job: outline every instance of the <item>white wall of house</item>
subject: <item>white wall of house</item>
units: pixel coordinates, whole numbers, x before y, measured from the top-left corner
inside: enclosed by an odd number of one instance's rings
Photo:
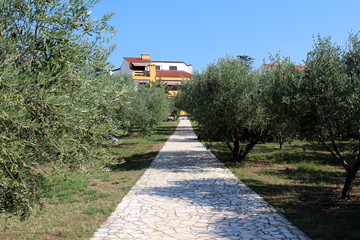
[[[120,68],[120,69],[113,71],[110,72],[111,75],[115,75],[126,74],[132,75],[132,72],[129,66],[129,62],[128,62],[124,60]]]
[[[190,65],[186,65],[185,63],[181,62],[167,62],[155,61],[151,61],[158,66],[160,66],[160,70],[170,70],[170,66],[175,66],[177,67],[177,71],[183,71],[187,72],[192,73],[192,66]]]
[[[152,61],[152,63],[157,64],[155,65],[160,66],[160,70],[170,70],[170,66],[175,66],[177,67],[177,71],[184,71],[190,73],[194,72],[193,71],[193,69],[192,65],[188,65],[183,62],[166,62],[156,61]],[[131,75],[132,74],[132,70],[130,69],[129,62],[125,60],[124,60],[120,68],[116,70],[110,71],[111,76],[112,75],[129,74]],[[149,66],[146,66],[144,70],[149,71]]]
[[[189,71],[187,72],[192,73],[193,73],[193,66],[191,65],[186,66],[188,67]]]

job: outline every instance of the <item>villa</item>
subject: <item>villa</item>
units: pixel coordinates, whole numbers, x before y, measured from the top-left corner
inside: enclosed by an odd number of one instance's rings
[[[139,84],[150,84],[153,82],[158,81],[165,84],[169,87],[169,97],[174,97],[178,92],[178,88],[182,83],[184,81],[190,80],[192,76],[193,67],[183,62],[175,61],[152,61],[150,58],[150,54],[141,54],[141,58],[131,57],[123,57],[124,60],[120,68],[109,71],[111,75],[126,74],[131,75],[134,81]]]

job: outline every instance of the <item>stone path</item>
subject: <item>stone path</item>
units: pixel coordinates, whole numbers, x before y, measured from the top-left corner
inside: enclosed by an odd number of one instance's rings
[[[215,156],[204,147],[196,138],[188,120],[181,120],[177,129],[169,139],[152,164],[149,168],[125,197],[105,223],[96,232],[91,240],[110,239],[152,239],[171,240],[250,239],[309,239],[260,197],[237,178],[217,160]]]

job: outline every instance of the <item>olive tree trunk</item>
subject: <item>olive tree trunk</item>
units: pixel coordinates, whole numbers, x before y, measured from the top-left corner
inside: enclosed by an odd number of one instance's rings
[[[263,131],[265,132],[254,134],[256,135],[252,138],[251,138],[247,145],[242,149],[240,145],[240,134],[239,130],[235,130],[233,141],[233,148],[229,142],[225,142],[233,154],[233,161],[237,163],[239,163],[243,162],[246,158],[248,154],[255,146],[258,142],[264,139],[266,139],[268,131]]]
[[[360,167],[360,150],[359,150],[356,155],[355,160],[352,165],[353,166],[349,166],[346,168],[347,172],[346,180],[344,185],[341,198],[344,199],[350,199],[353,183],[356,177],[356,175]]]

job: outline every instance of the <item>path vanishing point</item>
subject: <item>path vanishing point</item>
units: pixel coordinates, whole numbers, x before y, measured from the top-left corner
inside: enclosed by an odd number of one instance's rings
[[[175,240],[246,239],[299,239],[304,240],[309,238],[236,177],[209,151],[198,141],[188,120],[181,120],[176,130],[168,140],[151,165],[122,201],[111,215],[94,234],[91,240],[120,239],[134,239],[138,240],[147,239]]]

